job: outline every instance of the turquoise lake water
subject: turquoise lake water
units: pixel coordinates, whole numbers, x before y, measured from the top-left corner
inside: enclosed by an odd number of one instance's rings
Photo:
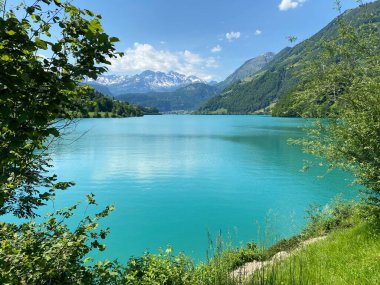
[[[207,232],[215,237],[220,230],[224,238],[237,244],[264,237],[265,228],[269,228],[270,238],[283,237],[300,231],[304,222],[305,210],[313,202],[324,204],[341,191],[353,192],[343,174],[336,172],[329,173],[322,169],[313,169],[305,173],[300,172],[304,160],[310,158],[302,153],[299,147],[289,145],[286,140],[302,136],[303,121],[299,119],[274,118],[265,116],[174,116],[165,115],[123,119],[84,119],[79,121],[56,147],[53,156],[54,170],[62,180],[76,181],[76,187],[58,194],[55,208],[67,206],[84,199],[86,193],[93,192],[100,206],[114,203],[117,209],[102,224],[111,228],[111,233],[107,239],[107,249],[99,257],[126,261],[131,255],[138,256],[148,249],[153,253],[169,244],[177,251],[183,251],[198,261],[205,259],[208,242]]]

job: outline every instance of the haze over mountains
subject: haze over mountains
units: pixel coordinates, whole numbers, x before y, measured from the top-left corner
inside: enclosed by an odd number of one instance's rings
[[[172,71],[168,73],[161,72],[145,71],[140,74],[132,76],[123,76],[111,75],[99,77],[97,81],[88,80],[87,83],[91,85],[104,94],[113,96],[117,99],[147,107],[157,108],[160,112],[183,111],[196,111],[205,114],[251,114],[263,109],[287,96],[293,90],[297,87],[301,79],[298,75],[304,68],[303,63],[321,55],[321,48],[325,40],[332,39],[338,34],[338,17],[320,31],[310,38],[292,47],[286,47],[277,54],[270,52],[265,53],[247,61],[223,81],[218,83],[212,82],[208,83],[195,76],[187,76]],[[342,16],[349,22],[358,25],[364,21],[361,16],[362,10],[358,9],[347,10]],[[367,5],[373,15],[373,23],[380,23],[380,0]],[[287,110],[278,110],[278,114],[285,114]],[[280,102],[279,106],[287,106]]]
[[[215,86],[210,85],[203,83],[193,83],[174,91],[164,92],[133,93],[130,93],[117,96],[116,99],[129,102],[133,104],[137,104],[146,107],[158,109],[161,112],[192,111],[196,110],[209,99],[215,96],[219,93],[219,89]]]
[[[247,61],[225,80],[219,83],[213,81],[208,83],[195,76],[188,76],[175,72],[164,73],[164,72],[145,71],[140,74],[132,76],[122,75],[106,75],[100,76],[96,81],[89,79],[85,82],[100,92],[109,96],[113,96],[117,99],[146,107],[155,108],[162,112],[181,111],[192,111],[196,110],[209,99],[217,95],[227,86],[237,81],[245,78],[254,74],[270,62],[275,54],[269,52]]]
[[[167,73],[161,72],[156,72],[147,70],[139,74],[133,76],[123,75],[105,75],[99,76],[97,80],[87,79],[86,83],[93,86],[96,89],[103,88],[107,88],[112,95],[117,95],[129,93],[136,93],[159,92],[172,91],[193,83],[205,83],[203,80],[195,76],[188,76],[172,71]]]

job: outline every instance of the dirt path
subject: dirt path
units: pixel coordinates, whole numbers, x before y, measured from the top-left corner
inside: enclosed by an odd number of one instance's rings
[[[298,251],[304,247],[322,240],[326,239],[326,236],[322,236],[320,237],[312,238],[305,241],[301,242],[299,247],[291,252],[281,251],[274,255],[270,260],[266,261],[255,261],[247,263],[238,268],[232,272],[231,273],[231,277],[236,280],[244,280],[251,275],[264,267],[268,266],[286,259],[292,254]]]

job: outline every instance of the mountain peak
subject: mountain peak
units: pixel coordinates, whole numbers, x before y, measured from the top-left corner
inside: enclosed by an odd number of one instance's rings
[[[275,53],[271,52],[267,52],[248,60],[241,66],[232,74],[229,76],[223,81],[218,84],[218,87],[222,90],[239,80],[242,80],[250,76],[251,76],[260,70],[266,65],[274,58],[275,54]]]
[[[151,70],[146,70],[144,71],[139,74],[141,76],[145,76],[154,75],[157,73]]]
[[[275,53],[274,52],[266,52],[261,55],[267,57],[271,57],[275,56]]]
[[[89,79],[85,82],[97,88],[100,86],[107,87],[113,95],[117,95],[129,93],[136,93],[157,92],[172,91],[193,83],[206,83],[195,75],[187,76],[174,71],[170,71],[167,73],[159,71],[146,70],[133,76],[123,75],[100,75],[96,81]]]
[[[178,76],[183,75],[179,73],[172,70],[167,73],[170,75],[176,75]]]

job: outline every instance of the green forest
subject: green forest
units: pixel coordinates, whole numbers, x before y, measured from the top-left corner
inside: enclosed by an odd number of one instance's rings
[[[79,118],[116,118],[135,117],[139,117],[145,115],[153,115],[160,114],[158,110],[154,108],[141,107],[141,106],[129,104],[128,102],[117,100],[108,96],[103,95],[103,94],[97,91],[93,90],[85,95],[76,111],[73,107],[72,111],[71,116]]]

